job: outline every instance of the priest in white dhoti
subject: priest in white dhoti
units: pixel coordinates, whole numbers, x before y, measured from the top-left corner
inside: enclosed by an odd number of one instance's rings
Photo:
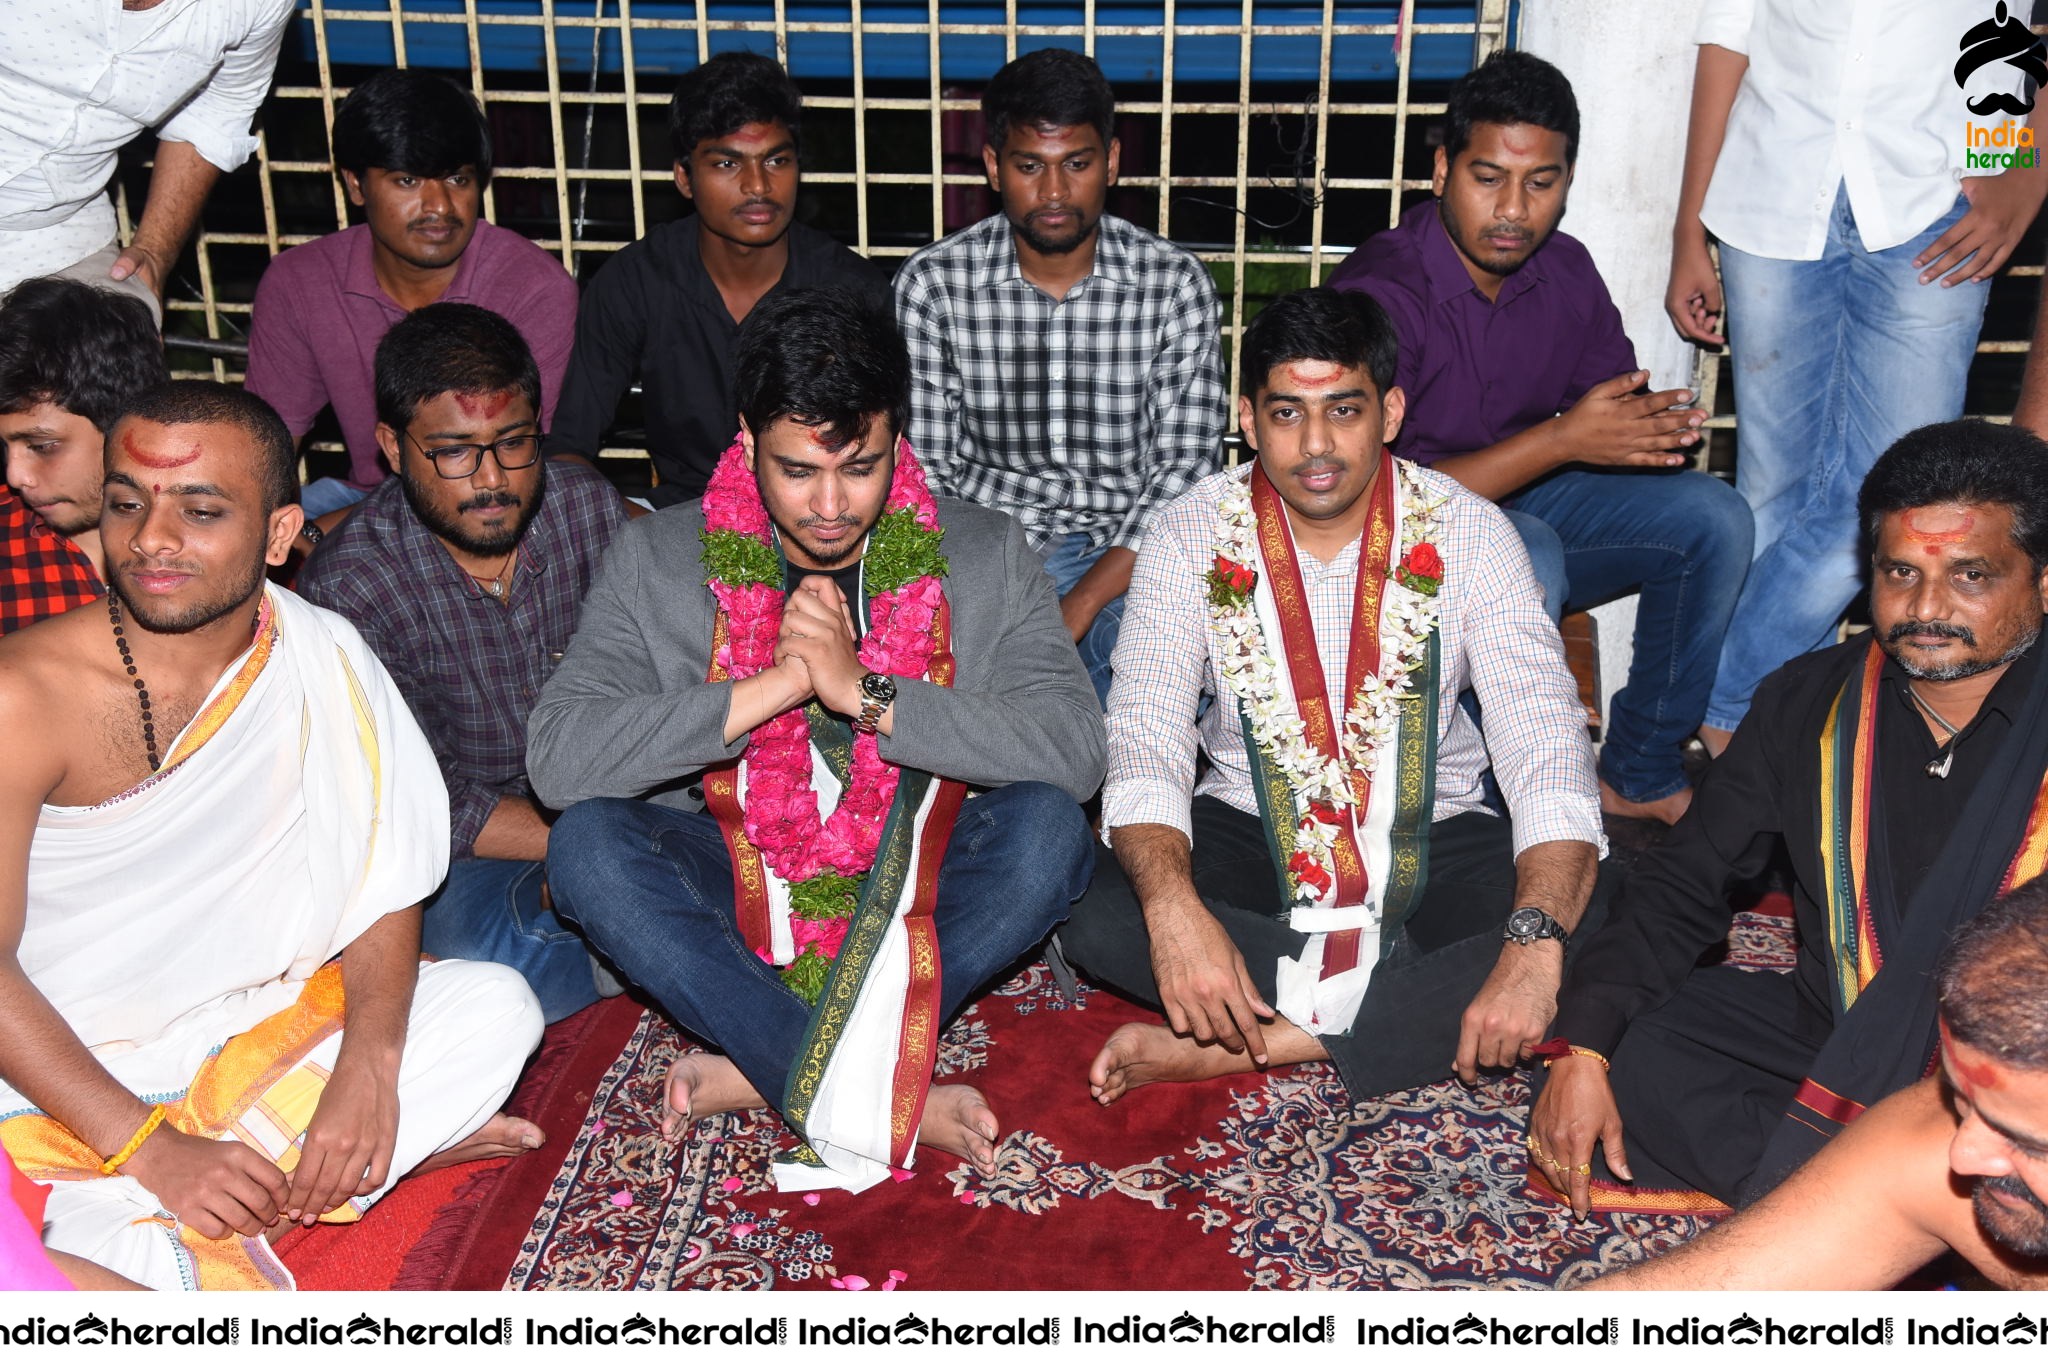
[[[1243,337],[1240,426],[1258,458],[1201,481],[1153,522],[1135,569],[1108,707],[1110,758],[1101,822],[1112,851],[1060,938],[1076,967],[1163,1012],[1163,1022],[1121,1027],[1091,1061],[1090,1088],[1105,1105],[1134,1087],[1328,1058],[1355,1099],[1517,1063],[1544,1039],[1570,942],[1583,933],[1604,840],[1584,711],[1520,539],[1504,514],[1450,478],[1397,459],[1385,449],[1404,418],[1392,324],[1370,297],[1311,288],[1279,299],[1259,314]],[[1508,812],[1491,808],[1482,778],[1490,763]],[[1485,731],[1458,700],[1473,690]]]
[[[10,758],[0,769],[0,1142],[27,1177],[49,1185],[43,1240],[152,1288],[258,1289],[293,1285],[264,1236],[296,1223],[353,1221],[399,1177],[428,1163],[519,1152],[540,1142],[537,1129],[497,1114],[540,1030],[539,1009],[518,974],[486,963],[418,963],[418,904],[445,875],[449,805],[435,758],[391,680],[348,622],[264,581],[298,531],[292,441],[262,402],[225,386],[178,382],[144,394],[109,435],[105,517],[109,596],[0,642],[0,721]]]
[[[775,1171],[780,1189],[864,1188],[915,1165],[920,1145],[993,1169],[1002,1127],[977,1088],[940,1076],[939,1034],[949,1016],[1041,942],[1087,884],[1093,845],[1080,806],[1103,774],[1100,710],[1040,560],[1009,517],[931,494],[901,431],[910,387],[908,352],[887,311],[839,290],[785,291],[755,307],[739,337],[736,364],[741,435],[721,459],[703,498],[627,524],[593,584],[568,654],[544,689],[529,726],[528,772],[538,797],[565,810],[549,836],[548,871],[556,908],[712,1053],[684,1055],[669,1076],[667,1133],[724,1110],[773,1104],[801,1139]]]

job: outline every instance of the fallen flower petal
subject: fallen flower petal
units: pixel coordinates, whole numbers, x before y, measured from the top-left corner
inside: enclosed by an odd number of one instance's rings
[[[740,1191],[745,1184],[737,1176],[725,1178],[720,1184],[722,1190],[729,1193]]]
[[[627,1190],[621,1190],[612,1194],[609,1199],[614,1206],[622,1209],[631,1207],[634,1203],[632,1195]]]
[[[819,1204],[821,1200],[821,1196],[815,1192],[805,1192],[802,1197],[803,1202],[807,1205],[815,1206]]]

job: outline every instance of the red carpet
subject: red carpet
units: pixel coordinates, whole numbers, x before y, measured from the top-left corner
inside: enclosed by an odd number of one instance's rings
[[[998,1174],[990,1179],[926,1149],[914,1177],[860,1194],[821,1193],[814,1203],[773,1192],[767,1165],[792,1139],[770,1112],[703,1120],[681,1145],[665,1145],[657,1133],[662,1078],[682,1039],[656,1014],[615,999],[554,1027],[509,1109],[537,1120],[550,1134],[545,1149],[509,1163],[477,1164],[404,1183],[355,1228],[316,1230],[288,1248],[286,1258],[307,1288],[798,1288],[898,1284],[921,1289],[1536,1287],[1571,1284],[1689,1237],[1703,1225],[1691,1217],[1618,1215],[1582,1222],[1525,1194],[1522,1138],[1528,1091],[1521,1077],[1496,1078],[1469,1092],[1455,1081],[1350,1107],[1323,1065],[1191,1085],[1144,1088],[1103,1109],[1086,1093],[1085,1065],[1113,1028],[1146,1013],[1102,991],[1067,1004],[1039,963],[976,1005],[947,1033],[939,1073],[980,1085],[1007,1129]],[[1788,959],[1787,905],[1775,897],[1739,922],[1729,958],[1744,967],[1782,970]]]

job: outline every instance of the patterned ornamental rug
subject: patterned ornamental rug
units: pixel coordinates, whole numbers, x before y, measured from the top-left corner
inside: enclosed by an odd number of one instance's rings
[[[981,1086],[1005,1129],[997,1175],[984,1179],[964,1162],[922,1149],[915,1174],[861,1193],[776,1194],[768,1172],[773,1155],[796,1142],[770,1111],[707,1118],[673,1146],[658,1135],[663,1079],[678,1050],[692,1047],[654,1011],[643,1012],[609,1068],[587,1089],[589,1104],[501,1283],[479,1265],[461,1271],[458,1284],[528,1289],[950,1289],[1539,1288],[1571,1285],[1687,1240],[1706,1226],[1696,1217],[1615,1214],[1583,1221],[1524,1192],[1527,1078],[1502,1075],[1469,1090],[1454,1080],[1350,1107],[1327,1065],[1136,1090],[1107,1108],[1088,1097],[1085,1068],[1116,1026],[1151,1016],[1111,994],[1083,987],[1077,1003],[1065,1000],[1040,962],[967,1010],[945,1036],[939,1076]],[[1779,895],[1740,919],[1727,957],[1744,968],[1783,972],[1790,964],[1789,907]]]

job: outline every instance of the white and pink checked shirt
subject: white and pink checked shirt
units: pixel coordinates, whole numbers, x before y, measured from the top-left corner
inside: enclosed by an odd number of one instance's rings
[[[1586,716],[1520,537],[1499,509],[1452,479],[1423,468],[1415,471],[1423,485],[1450,496],[1439,512],[1434,541],[1447,567],[1440,598],[1438,741],[1434,820],[1484,808],[1481,778],[1490,761],[1513,818],[1515,853],[1549,840],[1582,840],[1606,851]],[[1211,658],[1205,576],[1214,560],[1217,506],[1224,481],[1249,475],[1249,464],[1205,478],[1160,513],[1149,527],[1126,601],[1108,704],[1109,770],[1102,806],[1103,831],[1132,824],[1167,824],[1189,836],[1191,796],[1207,793],[1250,815],[1258,812],[1235,701]],[[1329,697],[1342,698],[1361,540],[1355,539],[1327,566],[1304,552],[1298,556]],[[1485,737],[1457,702],[1468,685],[1476,691],[1485,720]],[[1197,751],[1207,751],[1212,767],[1196,785]],[[1199,700],[1205,691],[1220,700],[1196,723]]]

